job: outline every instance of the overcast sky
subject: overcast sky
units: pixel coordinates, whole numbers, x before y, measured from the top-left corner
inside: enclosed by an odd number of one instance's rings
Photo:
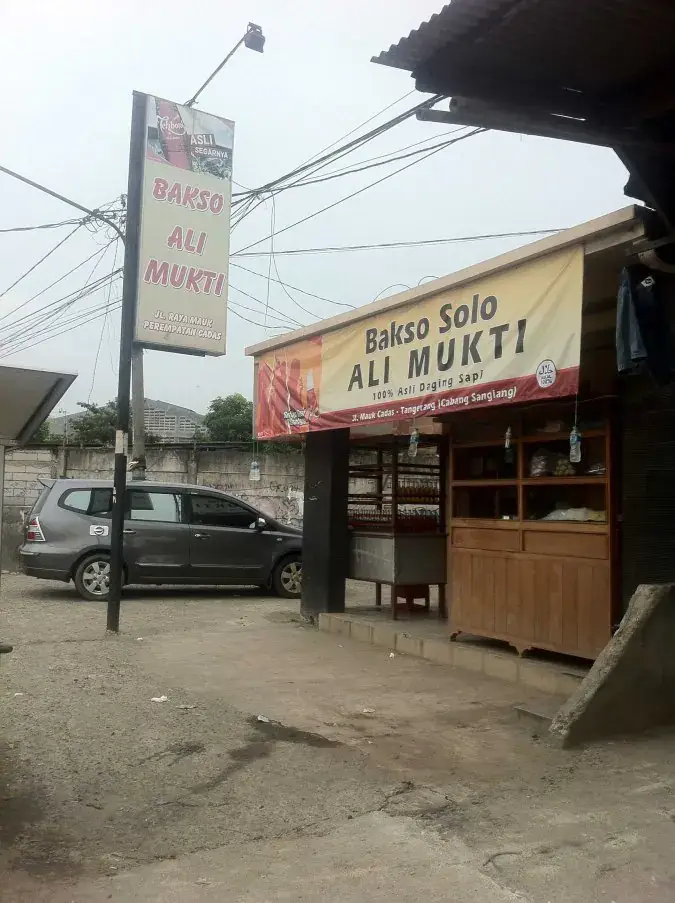
[[[407,73],[372,64],[369,59],[440,9],[443,0],[203,0],[189,5],[182,0],[60,0],[6,0],[0,42],[0,77],[4,88],[1,163],[93,208],[126,191],[131,92],[135,89],[185,102],[253,20],[262,26],[267,39],[263,56],[242,48],[200,98],[200,108],[235,120],[234,180],[252,188],[288,171],[415,87]],[[276,249],[413,240],[571,226],[626,205],[626,172],[610,150],[491,132],[465,140],[277,238]],[[276,257],[281,277],[287,283],[336,301],[360,305],[431,276],[439,277],[523,243],[522,238],[409,249]],[[72,330],[67,320],[106,301],[107,293],[82,300],[62,316],[64,334],[2,359],[5,363],[75,372],[79,375],[64,404],[71,411],[82,400],[105,402],[115,395],[119,312]],[[266,337],[263,329],[229,316],[227,357],[206,360],[158,352],[146,352],[146,394],[203,412],[213,397],[236,391],[252,395],[252,366],[242,349]],[[33,301],[28,300],[105,244],[105,235],[82,231],[0,300],[0,354],[18,346],[13,321],[84,285],[97,258]],[[67,207],[1,174],[0,229],[61,220],[75,214]],[[276,230],[382,176],[388,169],[376,170],[282,193],[276,202]],[[0,295],[68,230],[0,235]],[[342,166],[442,135],[449,127],[411,120],[336,164]],[[273,282],[269,303],[305,324],[344,309],[291,291],[305,313]],[[264,204],[233,233],[232,252],[269,234],[271,209]],[[266,279],[232,267],[231,284],[265,301]],[[262,256],[237,261],[266,277],[268,257]],[[423,98],[414,93],[382,116],[378,123]],[[93,275],[95,279],[113,270],[112,246]],[[232,291],[232,300],[257,307]],[[267,242],[252,250],[267,251]]]

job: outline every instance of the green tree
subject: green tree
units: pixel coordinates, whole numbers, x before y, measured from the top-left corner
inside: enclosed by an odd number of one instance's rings
[[[78,406],[84,409],[83,413],[75,416],[69,421],[69,440],[79,445],[109,447],[114,446],[117,409],[116,401],[110,401],[103,405],[79,402]]]
[[[79,402],[78,406],[84,409],[83,413],[75,416],[70,420],[68,434],[69,442],[79,445],[89,446],[110,447],[114,445],[116,428],[117,406],[116,400],[112,400],[104,405],[98,405]],[[146,433],[145,440],[146,446],[160,444],[160,438],[152,434]]]
[[[251,441],[252,435],[253,403],[241,394],[237,393],[222,397],[216,397],[210,404],[204,419],[204,425],[211,440],[224,442]]]
[[[39,444],[45,444],[56,441],[56,438],[51,434],[48,420],[45,420],[35,432],[32,436],[30,440],[31,443]]]

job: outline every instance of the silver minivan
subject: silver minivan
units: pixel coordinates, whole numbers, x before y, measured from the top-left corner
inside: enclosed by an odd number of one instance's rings
[[[247,504],[220,491],[203,486],[144,482],[128,486],[124,528],[124,578],[126,584],[255,585],[287,598],[299,598],[302,572],[302,535],[299,529],[281,524]],[[25,574],[49,580],[72,581],[81,597],[88,600],[106,599],[109,587],[112,481],[60,479],[48,481],[26,520],[23,543],[19,551]]]

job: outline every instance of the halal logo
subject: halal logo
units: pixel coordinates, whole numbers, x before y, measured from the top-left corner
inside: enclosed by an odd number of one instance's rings
[[[538,386],[543,389],[552,387],[555,383],[557,378],[557,369],[555,364],[551,359],[546,359],[538,365],[535,373]]]
[[[167,116],[158,117],[158,126],[161,132],[166,135],[176,137],[186,135],[186,131],[185,126],[179,116],[172,118]]]

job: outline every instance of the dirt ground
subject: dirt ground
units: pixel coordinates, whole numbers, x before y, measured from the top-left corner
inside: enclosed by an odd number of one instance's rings
[[[156,903],[299,901],[524,901],[559,903],[675,901],[675,736],[663,735],[571,752],[552,749],[517,721],[513,705],[533,699],[524,688],[321,633],[300,621],[295,604],[235,591],[130,591],[123,601],[121,636],[104,636],[105,612],[76,598],[71,588],[3,575],[0,636],[16,645],[0,668],[0,899],[12,903],[97,903],[105,900]]]

